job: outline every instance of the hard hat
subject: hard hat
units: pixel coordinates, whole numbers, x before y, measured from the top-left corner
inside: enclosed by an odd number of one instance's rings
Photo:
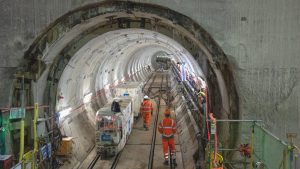
[[[170,115],[171,112],[169,108],[166,108],[164,114],[166,115]]]
[[[201,91],[197,94],[199,95],[206,96],[204,92]]]
[[[145,94],[144,99],[151,99],[146,95]]]

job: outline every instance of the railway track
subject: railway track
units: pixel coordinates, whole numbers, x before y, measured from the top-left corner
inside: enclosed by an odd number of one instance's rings
[[[93,169],[96,163],[101,157],[101,156],[102,155],[98,154],[96,156],[89,165],[88,168],[89,169]]]
[[[160,80],[160,85],[158,86],[153,85],[155,80],[156,79],[157,79],[159,74],[155,74],[152,81],[151,80],[151,84],[148,89],[146,94],[147,94],[152,98],[156,98],[157,106],[157,112],[154,121],[154,125],[153,130],[152,139],[149,157],[148,169],[153,169],[153,163],[156,141],[156,136],[158,121],[159,114],[161,106],[161,102],[163,99],[167,106],[170,106],[170,93],[169,78],[169,74],[161,74],[160,76],[161,82]],[[174,165],[172,160],[170,160],[170,167],[171,169],[175,169],[175,165]]]
[[[154,126],[153,130],[151,146],[149,157],[148,169],[152,169],[153,167],[153,161],[155,146],[156,134],[157,130],[155,129],[157,129],[157,125],[158,117],[160,109],[160,105],[162,93],[160,93],[158,98],[157,105],[157,111],[154,122]],[[159,90],[159,92],[162,88],[163,82],[163,76],[161,82]],[[152,84],[148,89],[148,91],[151,91],[152,89]],[[154,79],[152,82],[153,83]],[[154,96],[149,96],[152,97]],[[155,77],[156,79],[156,76]]]
[[[100,154],[97,154],[93,160],[92,160],[87,169],[98,169],[100,165],[98,164],[99,162],[99,160],[100,162],[102,158]],[[110,169],[116,169],[118,165],[118,162],[122,154],[122,151],[121,151],[112,159],[107,161],[111,161],[110,165]]]
[[[154,167],[154,158],[156,141],[157,129],[159,114],[161,107],[162,99],[167,105],[171,104],[169,102],[170,98],[169,93],[170,95],[169,78],[169,74],[165,72],[154,72],[147,81],[143,89],[144,93],[150,97],[151,98],[155,100],[157,108],[156,109],[157,114],[156,112],[154,119],[151,143],[150,148],[148,162],[148,169],[153,169]],[[118,168],[119,159],[121,158],[123,150],[122,152],[121,150],[113,159],[109,160],[109,161],[110,169],[113,169],[120,168],[120,165]],[[88,167],[88,169],[98,168],[100,165],[96,163],[103,160],[101,160],[101,156],[100,155],[96,155],[94,159],[93,159]],[[169,167],[172,169],[175,168],[172,163],[172,159]]]

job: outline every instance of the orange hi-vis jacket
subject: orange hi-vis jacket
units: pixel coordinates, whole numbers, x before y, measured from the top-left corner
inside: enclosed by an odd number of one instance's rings
[[[147,113],[151,113],[153,110],[152,102],[149,100],[144,100],[141,106],[140,111],[142,114]]]
[[[174,138],[174,134],[176,133],[176,122],[171,118],[165,118],[159,123],[158,130],[162,135],[162,138],[165,139],[169,139]]]

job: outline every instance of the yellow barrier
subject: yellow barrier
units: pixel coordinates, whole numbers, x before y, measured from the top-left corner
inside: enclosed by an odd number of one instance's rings
[[[19,158],[19,162],[21,162],[24,154],[24,126],[25,128],[24,124],[24,120],[23,118],[20,122],[20,149]]]
[[[33,153],[34,153],[33,157],[34,156],[33,166],[32,168],[34,169],[38,167],[36,167],[37,161],[36,161],[38,150],[38,141],[37,130],[37,126],[38,110],[39,112],[38,107],[38,103],[35,103],[34,108],[34,118],[33,122],[34,136],[34,148]]]

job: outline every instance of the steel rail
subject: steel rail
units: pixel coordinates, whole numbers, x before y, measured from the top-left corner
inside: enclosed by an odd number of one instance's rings
[[[148,95],[149,95],[151,90],[158,87],[153,87],[152,89],[152,86],[154,82],[157,78],[158,77],[157,73],[152,73],[150,76],[150,77],[145,84],[143,88],[143,92],[144,92]],[[151,160],[152,162],[151,167],[152,169],[153,161],[154,151],[156,135],[157,122],[158,118],[160,103],[160,97],[159,100],[159,104],[157,105],[158,109],[157,109],[158,111],[155,118],[155,122],[154,127],[152,140],[150,156],[152,156]],[[112,164],[111,169],[116,169],[117,166],[123,150],[119,152],[114,159],[114,160]],[[91,162],[88,167],[88,169],[93,169],[95,166],[98,160],[101,159],[101,155],[99,154],[97,154],[93,160]],[[160,90],[162,89],[163,79],[162,80],[159,89]],[[145,90],[145,89],[147,88],[147,94]],[[161,98],[161,94],[160,92],[160,96]],[[150,85],[149,83],[150,81]]]
[[[122,149],[117,155],[115,158],[111,167],[111,169],[116,169],[117,166],[120,158],[121,157],[121,153],[124,151]]]
[[[100,159],[101,155],[99,154],[97,154],[90,164],[89,163],[88,169],[93,169],[97,161]]]
[[[161,91],[160,94],[158,98],[157,108],[157,112],[155,118],[153,130],[153,135],[151,145],[150,153],[149,158],[148,169],[153,169],[153,162],[154,156],[155,146],[156,136],[157,128],[157,124],[160,108],[160,104],[162,95]],[[163,83],[163,77],[162,75],[162,80],[160,86],[160,90],[161,90]]]

